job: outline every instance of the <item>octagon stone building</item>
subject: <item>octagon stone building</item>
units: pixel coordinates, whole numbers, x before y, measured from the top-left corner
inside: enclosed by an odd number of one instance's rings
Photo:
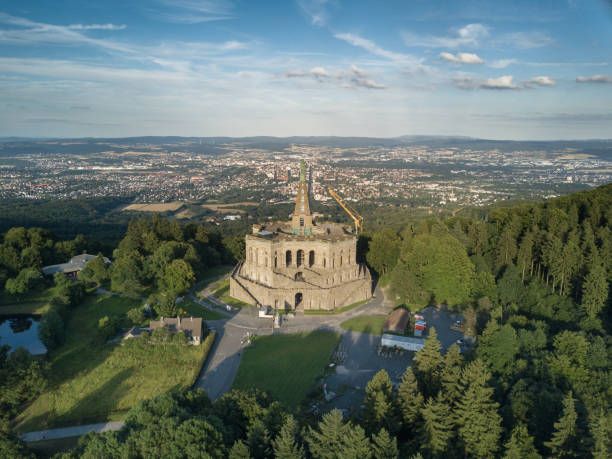
[[[310,210],[309,191],[305,176],[305,165],[302,160],[300,167],[300,179],[294,212],[290,221],[253,226],[253,233],[246,236],[246,259],[235,266],[230,279],[230,296],[249,303],[287,310],[332,310],[370,298],[372,294],[372,280],[366,265],[356,262],[357,236],[349,232],[341,225],[332,223],[315,224]]]

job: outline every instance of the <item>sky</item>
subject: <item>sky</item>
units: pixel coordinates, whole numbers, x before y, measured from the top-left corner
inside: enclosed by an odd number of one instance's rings
[[[612,138],[612,0],[413,1],[309,0],[111,0],[99,1],[5,0],[0,3],[0,136],[53,137],[115,137],[153,135],[207,136],[318,135],[392,137],[404,135],[458,135],[494,139],[565,139]]]

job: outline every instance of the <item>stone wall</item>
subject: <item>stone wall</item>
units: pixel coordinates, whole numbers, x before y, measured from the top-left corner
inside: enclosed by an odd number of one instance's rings
[[[370,298],[372,294],[372,281],[369,275],[328,288],[322,288],[314,287],[304,282],[295,282],[287,287],[271,287],[240,276],[238,268],[230,280],[230,296],[253,305],[255,298],[258,304],[281,309],[295,309],[296,295],[301,295],[301,301],[297,308],[306,310],[315,309],[333,310],[335,308],[340,308]],[[368,269],[361,266],[362,272]]]
[[[230,279],[230,295],[242,301],[283,309],[294,309],[298,304],[298,309],[320,309],[331,310],[370,298],[372,293],[372,283],[369,271],[365,265],[356,262],[356,251],[357,237],[338,231],[335,236],[329,237],[314,235],[292,235],[269,233],[265,236],[246,235],[246,259],[237,266]]]

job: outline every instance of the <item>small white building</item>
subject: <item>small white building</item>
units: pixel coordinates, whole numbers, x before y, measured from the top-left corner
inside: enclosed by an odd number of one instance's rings
[[[398,347],[407,350],[416,352],[424,347],[424,339],[420,338],[416,338],[394,335],[387,334],[383,334],[381,340],[381,344],[383,347],[398,348]]]

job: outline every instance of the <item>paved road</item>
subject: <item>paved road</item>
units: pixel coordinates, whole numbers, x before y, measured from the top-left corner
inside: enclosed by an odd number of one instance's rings
[[[24,441],[29,442],[81,436],[93,431],[93,432],[98,433],[109,431],[115,431],[119,430],[123,427],[124,423],[123,421],[114,421],[116,422],[111,422],[78,426],[68,427],[32,432],[25,433],[19,436]]]
[[[209,397],[214,400],[230,389],[238,369],[242,353],[243,344],[248,333],[253,334],[261,334],[257,326],[240,324],[243,322],[251,323],[239,317],[255,308],[246,308],[229,320],[207,321],[208,326],[216,328],[217,337],[206,364],[202,370],[194,387],[205,389]]]
[[[209,326],[215,327],[218,336],[207,363],[201,372],[195,386],[206,390],[210,398],[214,400],[227,392],[231,388],[239,366],[245,341],[248,335],[263,335],[307,332],[316,329],[326,329],[343,334],[345,330],[341,329],[340,323],[352,317],[364,314],[387,313],[390,306],[386,301],[381,289],[377,288],[375,293],[376,297],[369,302],[341,315],[324,316],[320,315],[298,315],[290,318],[285,315],[281,329],[272,330],[272,320],[259,318],[256,308],[244,308],[229,320],[208,321]],[[374,341],[380,337],[372,337]]]

